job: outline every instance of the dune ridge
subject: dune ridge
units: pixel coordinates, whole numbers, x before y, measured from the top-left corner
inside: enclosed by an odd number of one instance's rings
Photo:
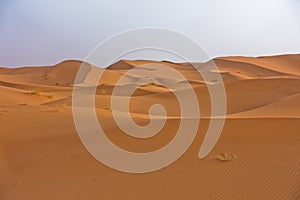
[[[227,57],[213,59],[218,67],[221,74],[227,91],[228,99],[228,112],[229,116],[241,117],[247,117],[247,112],[243,112],[253,109],[251,116],[265,116],[266,113],[273,117],[284,117],[289,116],[286,107],[288,104],[283,102],[290,96],[299,94],[300,90],[300,55],[285,55],[281,56],[259,57],[258,58],[244,57]],[[47,105],[56,105],[60,102],[64,102],[64,104],[71,105],[71,94],[72,88],[76,74],[81,64],[91,65],[78,61],[64,61],[52,67],[27,67],[14,69],[4,68],[0,68],[0,83],[2,96],[0,104],[5,104],[9,102],[14,102],[18,104],[26,103],[36,105],[46,104]],[[175,85],[183,85],[182,90],[187,82],[186,80],[177,80],[164,74],[161,78],[159,74],[155,80],[147,80],[147,77],[136,77],[125,74],[128,70],[143,64],[152,63],[158,63],[173,68],[183,74],[190,84],[194,87],[198,97],[204,98],[207,102],[209,98],[204,86],[207,84],[215,84],[212,82],[205,82],[190,63],[178,63],[141,60],[122,60],[107,67],[104,71],[104,75],[98,88],[97,97],[101,95],[101,91],[105,91],[105,95],[111,95],[117,80],[121,77],[125,75],[131,85],[124,85],[124,90],[128,87],[136,87],[137,83],[145,82],[146,86],[137,88],[135,95],[141,97],[150,95],[159,97],[168,96],[169,90],[160,87],[165,82]],[[43,93],[49,96],[55,96],[55,98],[45,99],[42,94],[35,98],[28,94],[35,91]],[[294,106],[292,117],[300,117],[299,106]],[[201,66],[203,63],[193,63],[194,66]],[[281,113],[276,112],[272,113],[272,110],[281,110]],[[23,98],[15,98],[16,95],[25,97]],[[253,102],[251,102],[251,96],[253,93]],[[273,108],[267,111],[267,107]],[[262,108],[263,112],[258,111]],[[266,93],[272,93],[267,96]],[[276,102],[282,102],[277,105]],[[239,116],[238,113],[244,113]]]

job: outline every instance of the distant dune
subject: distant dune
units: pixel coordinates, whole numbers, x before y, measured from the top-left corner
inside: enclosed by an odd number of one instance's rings
[[[103,69],[103,75],[97,87],[95,104],[99,122],[110,139],[124,149],[136,152],[149,152],[164,146],[174,137],[180,122],[180,113],[179,104],[173,92],[162,85],[166,84],[177,85],[183,92],[187,87],[187,83],[191,84],[198,98],[201,112],[200,128],[196,139],[188,151],[177,161],[163,170],[147,174],[137,175],[127,174],[110,169],[94,159],[81,144],[75,128],[72,116],[72,92],[76,75],[81,65],[84,64],[86,74],[95,66],[79,61],[65,61],[54,66],[16,68],[0,68],[0,196],[0,200],[37,199],[153,199],[271,199],[300,199],[300,54],[263,57],[224,57],[213,59],[223,79],[227,95],[227,112],[225,126],[219,141],[211,153],[201,161],[197,156],[210,120],[210,98],[206,84],[219,84],[213,80],[205,81],[194,68],[205,71],[205,63],[175,63],[164,61],[122,60]],[[125,89],[137,87],[130,103],[131,116],[137,124],[146,125],[149,121],[148,111],[151,105],[158,103],[164,106],[168,114],[167,122],[159,134],[147,140],[134,138],[123,133],[116,125],[112,117],[110,99],[117,81],[124,76],[128,84],[120,86]],[[149,63],[164,65],[174,69],[184,76],[186,80],[178,79],[168,74],[158,73],[157,77],[151,79],[147,78],[147,71],[152,69],[144,69],[144,76],[127,75],[128,70]],[[141,83],[145,85],[141,87],[136,86]],[[78,81],[85,82],[84,77]],[[208,73],[219,73],[213,70]]]

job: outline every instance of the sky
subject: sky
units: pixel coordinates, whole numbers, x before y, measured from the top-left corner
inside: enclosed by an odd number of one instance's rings
[[[33,0],[0,0],[0,66],[7,67],[51,65],[67,59],[74,59],[83,60],[96,45],[115,34],[132,29],[144,27],[157,27],[171,29],[184,34],[199,43],[206,51],[210,57],[241,55],[246,56],[256,56],[295,53],[300,53],[300,4],[298,0],[204,0],[154,0],[150,1],[132,0],[45,0],[41,1]],[[146,53],[136,54],[134,58],[139,59],[148,59],[152,57]],[[168,55],[161,55],[161,59],[172,60]]]

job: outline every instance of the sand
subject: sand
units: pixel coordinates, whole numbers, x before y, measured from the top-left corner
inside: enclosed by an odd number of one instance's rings
[[[117,80],[129,70],[145,63],[155,63],[167,65],[181,73],[191,83],[198,98],[201,111],[200,127],[193,143],[181,158],[169,166],[161,170],[143,174],[130,174],[114,170],[104,165],[91,156],[81,142],[75,128],[72,113],[72,92],[75,76],[82,62],[78,61],[65,61],[54,66],[20,68],[16,69],[0,68],[0,196],[0,200],[46,199],[71,200],[118,199],[196,199],[273,199],[300,199],[300,70],[300,54],[263,57],[225,57],[214,59],[222,75],[227,94],[227,112],[225,125],[220,140],[205,159],[198,159],[198,152],[206,132],[210,119],[210,100],[205,81],[198,74],[189,63],[177,63],[140,60],[136,61],[122,60],[104,69],[104,75],[99,83],[96,94],[96,109],[99,121],[111,141],[124,149],[135,152],[149,152],[163,147],[174,137],[180,122],[179,104],[171,90],[160,85],[164,83],[182,84],[182,91],[185,87],[185,82],[163,74],[159,75],[147,85],[139,88],[134,94],[130,102],[131,116],[136,123],[143,125],[149,123],[148,109],[156,102],[165,106],[168,116],[165,126],[158,135],[148,139],[133,138],[123,133],[116,125],[112,117],[110,101],[112,92]],[[145,72],[145,78],[125,75],[131,85],[124,86],[124,90],[138,82],[148,81]],[[94,67],[85,63],[88,68]],[[200,68],[203,64],[196,63]],[[206,84],[214,84],[213,81]]]

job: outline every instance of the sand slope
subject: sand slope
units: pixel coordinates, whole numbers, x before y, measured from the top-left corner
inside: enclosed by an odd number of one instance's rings
[[[179,92],[185,92],[188,82],[192,86],[198,98],[201,111],[200,127],[194,142],[187,152],[176,162],[162,170],[146,174],[129,174],[116,171],[105,166],[93,158],[81,143],[76,131],[72,115],[72,91],[76,74],[81,64],[85,64],[84,70],[86,74],[95,66],[77,61],[65,61],[54,66],[38,67],[27,67],[15,69],[0,68],[0,196],[0,200],[43,199],[75,200],[92,199],[229,199],[300,199],[300,125],[300,55],[283,55],[257,58],[245,57],[227,57],[214,59],[222,76],[227,94],[227,117],[222,136],[213,150],[205,159],[200,160],[197,156],[210,120],[210,98],[206,84],[219,84],[211,80],[206,83],[190,63],[177,63],[139,60],[135,61],[123,60],[103,69],[103,75],[97,87],[95,102],[99,122],[111,141],[127,150],[137,152],[149,152],[163,147],[174,137],[180,122],[180,113],[179,104],[173,91],[161,85],[168,84],[178,87]],[[123,76],[127,82],[121,86],[123,92],[115,98],[124,98],[128,89],[137,88],[130,101],[131,116],[137,124],[142,125],[149,123],[149,108],[156,103],[163,105],[168,113],[167,122],[159,134],[149,139],[136,139],[125,134],[116,126],[111,113],[111,96],[116,83]],[[164,73],[158,73],[155,78],[149,78],[147,74],[151,68],[145,69],[139,66],[150,63],[165,65],[177,71],[184,76],[186,80],[176,78]],[[130,75],[126,74],[129,69],[137,68],[144,76]],[[201,70],[206,70],[204,63],[193,63]],[[207,73],[217,73],[215,70]],[[121,108],[118,112],[125,112]],[[83,77],[80,81],[85,81]]]

